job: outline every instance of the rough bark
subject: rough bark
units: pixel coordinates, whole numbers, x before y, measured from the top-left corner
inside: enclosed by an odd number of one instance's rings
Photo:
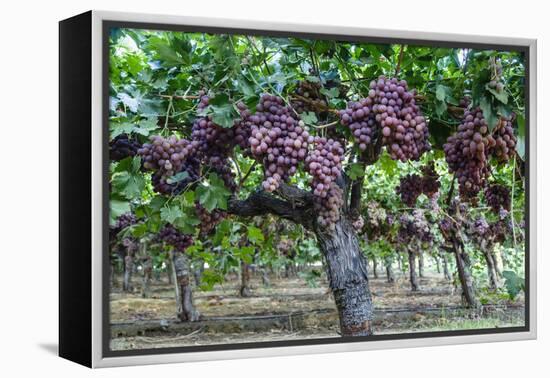
[[[424,276],[424,253],[420,251],[418,253],[417,259],[418,257],[418,276],[421,278],[425,277]]]
[[[372,334],[372,321],[373,313],[372,300],[368,282],[368,270],[364,256],[360,249],[356,234],[349,219],[344,216],[336,224],[335,230],[331,232],[324,230],[316,229],[315,232],[322,252],[326,261],[326,270],[330,288],[333,294],[339,315],[341,332],[342,336],[364,336]]]
[[[372,257],[373,267],[373,274],[374,278],[378,278],[378,262],[375,256]]]
[[[321,250],[325,258],[328,281],[334,296],[339,315],[341,332],[342,336],[363,336],[372,334],[372,318],[373,314],[372,303],[368,282],[366,261],[359,247],[358,239],[350,221],[347,217],[347,206],[345,202],[341,219],[336,223],[334,231],[320,229],[316,223],[316,215],[314,210],[312,194],[299,188],[283,184],[276,193],[281,199],[262,191],[255,192],[244,200],[231,199],[228,203],[228,213],[240,216],[249,216],[264,215],[269,213],[292,221],[315,233]],[[347,187],[345,183],[338,183],[343,188]],[[348,198],[344,192],[344,199]]]
[[[143,267],[142,288],[142,297],[145,298],[150,298],[151,296],[151,287],[152,275],[153,265],[152,260],[149,256],[143,260],[142,269]]]
[[[502,260],[497,257],[501,255],[495,250],[497,249],[493,248],[492,249],[490,253],[494,264],[495,270],[498,278],[502,278],[503,277],[502,272],[502,268],[501,266]]]
[[[493,258],[491,251],[491,245],[485,239],[481,242],[480,248],[484,255],[486,262],[487,268],[487,272],[489,283],[489,288],[492,290],[496,290],[498,287],[498,279],[496,269],[496,264]]]
[[[419,289],[419,285],[416,270],[415,252],[411,250],[408,251],[409,263],[409,275],[411,286],[411,291],[418,291]]]
[[[264,287],[270,287],[271,285],[268,272],[265,268],[261,268],[260,271],[261,275],[262,283]]]
[[[173,271],[173,265],[171,257],[166,260],[166,273],[167,271],[168,282],[170,285],[173,284],[173,280],[174,276]]]
[[[241,283],[239,291],[241,297],[249,297],[251,296],[250,281],[250,265],[246,263],[241,261]]]
[[[174,251],[172,253],[172,263],[175,286],[176,304],[176,312],[177,316],[180,321],[198,321],[200,317],[199,313],[195,308],[193,302],[191,283],[191,273],[187,256],[183,253]]]
[[[434,256],[434,258],[436,265],[436,269],[437,273],[441,273],[441,262],[439,257],[438,256]]]
[[[448,262],[447,258],[446,253],[443,253],[442,258],[443,271],[444,277],[445,279],[450,281],[452,278],[448,266]]]
[[[393,283],[395,282],[395,278],[394,273],[392,268],[392,264],[391,260],[388,259],[385,266],[386,270],[387,282],[389,283]]]
[[[453,238],[452,243],[453,249],[454,251],[457,269],[461,285],[463,298],[468,307],[475,308],[479,307],[479,303],[476,298],[474,285],[472,277],[470,271],[470,262],[469,257],[465,251],[463,247],[462,243],[455,238]]]
[[[123,291],[125,292],[129,292],[133,291],[132,280],[132,276],[134,268],[134,258],[133,253],[129,252],[125,255],[124,260],[123,285]]]
[[[196,286],[200,286],[202,281],[202,276],[204,272],[205,267],[204,264],[204,260],[200,259],[202,260],[197,261],[196,266],[193,272],[195,283]]]

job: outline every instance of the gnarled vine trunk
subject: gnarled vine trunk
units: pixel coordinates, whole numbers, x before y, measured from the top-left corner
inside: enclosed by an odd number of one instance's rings
[[[484,240],[481,243],[480,248],[484,255],[486,261],[487,267],[487,271],[489,283],[489,288],[492,290],[496,290],[498,287],[498,279],[496,269],[496,263],[494,260],[493,255],[491,249],[491,244]]]
[[[425,277],[424,276],[424,253],[420,251],[418,253],[418,276],[421,278]]]
[[[408,250],[409,264],[409,272],[411,287],[411,291],[418,291],[419,289],[419,285],[416,270],[415,252],[410,249]]]
[[[336,225],[335,230],[331,232],[317,229],[315,231],[321,250],[325,258],[328,281],[333,294],[339,315],[341,332],[342,336],[366,336],[372,334],[372,328],[373,308],[367,273],[368,271],[365,258],[359,247],[358,239],[350,221],[343,215]]]
[[[374,255],[372,259],[373,265],[373,274],[374,278],[378,278],[378,261]]]
[[[176,313],[178,318],[182,321],[199,321],[199,313],[195,308],[193,302],[191,283],[191,270],[190,270],[188,257],[184,253],[173,251],[172,254],[172,263],[175,286],[176,304]]]
[[[446,256],[445,251],[442,256],[443,273],[445,278],[445,279],[450,281],[452,278],[452,277],[449,270],[448,263],[447,254]]]
[[[453,238],[452,242],[453,250],[455,257],[457,269],[459,277],[461,283],[462,293],[464,299],[468,307],[475,308],[479,306],[479,303],[476,298],[474,285],[470,270],[470,261],[462,243],[455,238]]]
[[[249,297],[251,296],[250,283],[250,265],[242,261],[241,262],[241,283],[239,291],[241,297]]]
[[[392,267],[392,263],[390,259],[388,259],[387,258],[385,267],[386,269],[387,282],[389,283],[393,283],[395,282],[395,278],[394,273]]]
[[[129,250],[124,257],[124,262],[123,285],[123,291],[125,292],[129,292],[133,291],[132,282],[132,276],[134,268],[134,258],[133,254]]]
[[[143,259],[142,267],[143,269],[142,286],[142,297],[145,298],[150,298],[151,296],[151,285],[152,277],[153,265],[151,257],[148,257]]]

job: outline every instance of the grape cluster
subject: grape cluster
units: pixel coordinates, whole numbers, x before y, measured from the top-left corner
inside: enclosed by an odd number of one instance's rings
[[[180,191],[198,176],[199,161],[192,159],[198,145],[183,138],[179,138],[172,136],[165,138],[156,134],[150,138],[151,143],[146,143],[138,151],[143,163],[143,168],[153,171],[152,181],[155,191],[164,194],[172,194]],[[184,171],[188,172],[188,178],[177,183],[169,183],[168,180],[176,174]]]
[[[396,189],[397,194],[400,195],[402,202],[408,206],[413,207],[417,200],[420,195],[423,191],[423,182],[422,177],[416,174],[409,174],[400,178],[400,183]]]
[[[361,232],[365,224],[364,219],[361,215],[359,215],[353,220],[352,224],[353,228],[357,231],[355,232]]]
[[[414,239],[424,243],[431,243],[433,240],[433,236],[430,225],[426,218],[423,210],[419,209],[414,209],[411,214],[402,214],[400,218],[400,225],[398,233],[398,241],[401,243],[408,244]]]
[[[393,159],[402,161],[418,159],[422,153],[432,148],[428,141],[428,129],[426,121],[414,99],[415,93],[409,90],[406,81],[381,76],[376,80],[371,81],[368,97],[356,102],[350,102],[345,110],[340,111],[340,119],[342,124],[349,127],[359,147],[363,151],[371,144],[381,137],[381,144],[386,146],[388,152]]]
[[[285,181],[295,173],[299,162],[304,160],[307,154],[308,144],[313,142],[313,138],[304,127],[303,123],[295,118],[290,107],[284,105],[282,98],[267,94],[263,94],[256,109],[256,113],[247,117],[244,126],[250,127],[250,135],[249,142],[252,155],[264,164],[265,178],[262,185],[264,189],[269,192],[276,190],[281,183]]]
[[[203,236],[208,235],[221,221],[227,217],[227,212],[219,209],[214,209],[211,213],[207,210],[201,205],[197,202],[195,206],[196,213],[199,219],[200,223],[200,234]]]
[[[318,113],[320,109],[325,108],[327,104],[323,97],[320,93],[321,85],[319,82],[312,82],[304,80],[299,81],[296,89],[295,94],[305,98],[310,101],[304,101],[299,99],[299,98],[292,101],[292,106],[297,113],[312,112]]]
[[[501,62],[494,57],[491,57],[489,61],[489,67],[491,78],[488,84],[487,84],[489,88],[493,89],[500,94],[504,89],[504,85],[502,75],[502,66]]]
[[[447,162],[451,171],[455,173],[459,184],[459,191],[462,198],[474,202],[479,192],[483,187],[489,173],[488,160],[492,154],[500,162],[505,162],[514,151],[515,139],[511,125],[513,116],[509,118],[502,118],[492,134],[489,132],[487,123],[480,108],[465,109],[462,122],[459,126],[457,133],[449,137],[444,147]]]
[[[441,185],[439,181],[439,176],[435,170],[435,166],[433,160],[429,164],[425,165],[422,169],[422,192],[430,198],[434,198],[437,194]]]
[[[487,150],[495,144],[494,140],[488,133],[488,128],[487,123],[480,108],[465,110],[462,122],[459,126],[456,134],[450,136],[444,146],[444,150],[447,162],[451,171],[455,173],[458,181],[460,194],[463,199],[469,200],[473,200],[481,189],[489,172],[487,162]]]
[[[119,216],[116,221],[114,225],[109,226],[110,235],[110,239],[114,239],[119,232],[127,228],[128,227],[137,223],[137,219],[135,215],[131,212],[127,212]]]
[[[163,228],[161,228],[157,235],[157,240],[173,247],[177,251],[181,252],[185,252],[186,249],[193,244],[193,239],[191,235],[183,234],[172,225],[167,223]]]
[[[509,212],[511,205],[510,190],[506,187],[502,185],[498,184],[494,184],[489,186],[485,188],[484,193],[486,202],[493,211],[493,212],[498,214],[501,208]]]
[[[325,198],[332,183],[336,181],[341,175],[342,163],[344,150],[340,143],[332,139],[327,139],[323,137],[316,136],[314,139],[314,149],[309,152],[305,160],[305,164],[309,172],[313,178],[311,183],[314,195],[320,197]]]
[[[391,225],[393,221],[393,217],[389,214],[386,211],[378,202],[374,201],[369,201],[366,206],[366,224],[367,236],[372,240],[385,233],[386,229]]]
[[[229,160],[229,156],[233,148],[237,142],[236,135],[236,130],[238,127],[240,144],[244,145],[243,141],[245,129],[238,123],[233,127],[225,128],[215,123],[212,119],[212,114],[207,116],[199,117],[193,123],[191,135],[191,139],[197,146],[197,152],[203,163],[206,168],[216,173],[224,182],[227,187],[231,190],[236,189],[235,178]],[[198,111],[204,110],[209,104],[209,97],[203,94],[198,105]],[[240,104],[240,108],[242,112],[246,112],[244,105]]]
[[[343,191],[335,182],[331,182],[326,190],[326,197],[314,196],[314,207],[317,213],[317,222],[320,227],[326,228],[330,231],[334,231],[336,223],[340,217],[340,210],[344,202],[343,195]]]
[[[292,239],[286,238],[281,238],[279,242],[277,244],[277,248],[282,254],[283,255],[288,258],[293,258],[295,255],[294,245],[294,241]]]
[[[506,162],[514,155],[517,139],[514,134],[512,126],[515,115],[513,114],[509,117],[503,117],[499,119],[499,124],[493,133],[494,142],[494,146],[489,148],[489,153],[493,155],[500,164]]]
[[[480,240],[486,237],[491,230],[491,226],[488,223],[484,217],[480,217],[473,222],[470,227],[470,233]]]
[[[119,161],[124,159],[128,157],[134,157],[142,146],[136,138],[131,138],[126,134],[120,134],[112,140],[109,144],[109,149],[110,159],[113,161]]]

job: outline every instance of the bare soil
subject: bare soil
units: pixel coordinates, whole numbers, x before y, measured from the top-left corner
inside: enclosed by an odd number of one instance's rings
[[[338,319],[333,299],[326,282],[320,281],[318,287],[309,287],[302,278],[272,279],[270,287],[264,287],[259,277],[252,276],[252,297],[243,298],[238,295],[238,278],[234,277],[223,285],[219,285],[209,292],[194,291],[194,302],[201,315],[201,321],[194,323],[178,323],[175,317],[174,290],[165,280],[153,281],[151,298],[143,298],[140,290],[141,279],[137,273],[134,278],[134,286],[138,289],[133,293],[125,293],[114,287],[110,296],[111,335],[111,350],[143,349],[218,344],[338,337]],[[384,334],[523,326],[523,298],[519,296],[514,303],[500,301],[496,306],[487,306],[475,312],[463,308],[459,290],[439,274],[429,272],[426,277],[419,279],[421,291],[411,292],[407,277],[396,272],[396,283],[388,283],[384,277],[369,279],[375,308],[374,326],[376,334]]]

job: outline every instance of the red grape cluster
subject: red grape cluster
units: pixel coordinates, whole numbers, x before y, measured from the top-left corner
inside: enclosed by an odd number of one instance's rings
[[[131,138],[126,134],[121,134],[114,138],[109,144],[109,149],[110,159],[113,161],[119,161],[124,159],[128,157],[132,157],[136,155],[141,146],[140,142],[135,138]]]
[[[500,94],[504,89],[504,85],[502,77],[502,65],[500,61],[493,57],[491,57],[489,62],[489,66],[491,77],[491,79],[488,84],[489,88],[493,89]]]
[[[172,136],[165,138],[156,134],[150,138],[151,143],[146,143],[138,150],[138,154],[141,156],[144,168],[153,171],[152,181],[155,191],[164,194],[171,194],[179,192],[191,181],[198,176],[198,161],[194,160],[193,156],[198,145],[194,142],[190,142],[185,139]],[[169,183],[168,180],[178,173],[185,171],[188,172],[188,178],[177,183]]]
[[[364,219],[361,215],[359,215],[352,221],[352,225],[353,227],[358,233],[362,231],[365,224]]]
[[[493,155],[500,164],[506,162],[514,155],[517,139],[514,134],[512,126],[515,115],[511,116],[507,118],[501,118],[499,124],[493,133],[493,137],[495,141],[494,146],[489,148],[489,153]]]
[[[449,137],[444,147],[447,162],[451,171],[455,173],[458,181],[460,194],[463,199],[475,202],[477,195],[484,185],[489,173],[488,160],[492,154],[502,163],[510,157],[515,146],[515,140],[511,126],[511,119],[501,119],[493,134],[489,133],[487,123],[480,108],[465,109],[462,122],[459,126],[457,133]]]
[[[508,211],[510,210],[511,206],[510,190],[506,187],[499,184],[489,185],[489,186],[485,188],[484,193],[486,202],[493,211],[493,212],[498,214],[501,208]]]
[[[234,145],[235,131],[232,127],[225,128],[214,123],[212,119],[212,115],[205,116],[196,118],[193,124],[191,134],[191,140],[196,142],[198,150],[201,154],[211,154],[213,150],[219,155],[227,155]],[[209,104],[209,97],[206,95],[202,95],[197,108],[199,112],[205,109]]]
[[[422,192],[430,198],[433,198],[439,191],[441,185],[439,181],[439,176],[435,170],[435,166],[433,161],[432,161],[422,168]]]
[[[407,81],[381,76],[376,80],[371,81],[368,97],[357,102],[350,102],[345,110],[340,111],[340,120],[343,125],[349,126],[359,147],[363,151],[378,138],[382,138],[381,142],[386,148],[392,159],[404,161],[411,159],[415,160],[419,158],[421,154],[431,148],[428,139],[429,134],[426,121],[415,101],[414,97],[415,93],[408,90]]]
[[[366,218],[367,220],[366,225],[368,237],[373,240],[378,237],[386,231],[387,231],[387,227],[391,226],[392,221],[392,217],[386,211],[378,202],[374,201],[367,202],[366,211]]]
[[[305,164],[308,171],[312,176],[311,184],[318,208],[321,212],[318,220],[320,225],[324,227],[328,225],[330,229],[333,229],[334,223],[340,218],[340,207],[342,203],[342,191],[335,182],[341,176],[342,162],[344,154],[344,150],[342,146],[339,142],[332,139],[317,136],[313,138],[314,148],[308,154],[305,160]]]
[[[487,236],[490,231],[491,231],[491,227],[488,223],[484,217],[481,217],[477,219],[470,225],[470,234],[474,235],[474,237],[480,240]]]
[[[400,178],[400,183],[396,190],[397,194],[400,195],[402,202],[408,206],[413,207],[417,200],[420,195],[423,191],[423,182],[422,177],[416,174],[409,174]]]
[[[400,227],[398,233],[398,242],[408,244],[414,239],[424,243],[429,243],[433,241],[433,236],[430,225],[426,218],[423,210],[419,209],[414,209],[411,214],[403,214],[400,218]]]
[[[341,175],[342,163],[344,150],[340,143],[332,139],[327,139],[323,137],[316,136],[314,139],[314,149],[309,152],[305,160],[306,167],[313,178],[311,182],[314,195],[322,198],[326,198],[331,183],[335,182]]]
[[[325,108],[327,105],[326,101],[321,97],[323,97],[320,93],[321,86],[319,82],[312,82],[304,80],[298,82],[298,85],[294,93],[311,101],[304,101],[299,99],[299,98],[292,101],[292,106],[298,113],[309,112],[313,112],[318,113],[320,109]]]
[[[119,216],[116,221],[114,225],[109,226],[110,234],[110,238],[112,239],[121,231],[132,225],[136,224],[137,223],[137,219],[135,215],[131,212],[127,212]]]
[[[193,244],[193,239],[191,235],[183,234],[172,225],[167,223],[163,228],[162,227],[157,235],[157,240],[161,241],[168,245],[172,246],[175,250],[181,252],[185,252],[186,249]]]
[[[198,203],[196,203],[196,213],[199,219],[200,223],[200,234],[203,236],[208,235],[221,221],[227,217],[227,212],[219,209],[214,209],[211,213],[207,210],[201,205]]]
[[[252,155],[264,164],[265,178],[263,182],[263,187],[267,192],[272,192],[278,188],[281,182],[285,181],[296,172],[297,164],[305,159],[307,152],[308,144],[313,142],[313,137],[305,130],[303,122],[297,120],[292,113],[292,109],[284,105],[281,97],[264,94],[261,98],[255,114],[247,117],[244,125],[250,127],[250,135],[249,142]]]
[[[334,232],[336,223],[340,218],[340,210],[344,202],[343,195],[343,191],[335,182],[331,182],[327,190],[325,197],[315,196],[314,199],[315,210],[317,211],[317,222],[320,227],[325,228]]]

